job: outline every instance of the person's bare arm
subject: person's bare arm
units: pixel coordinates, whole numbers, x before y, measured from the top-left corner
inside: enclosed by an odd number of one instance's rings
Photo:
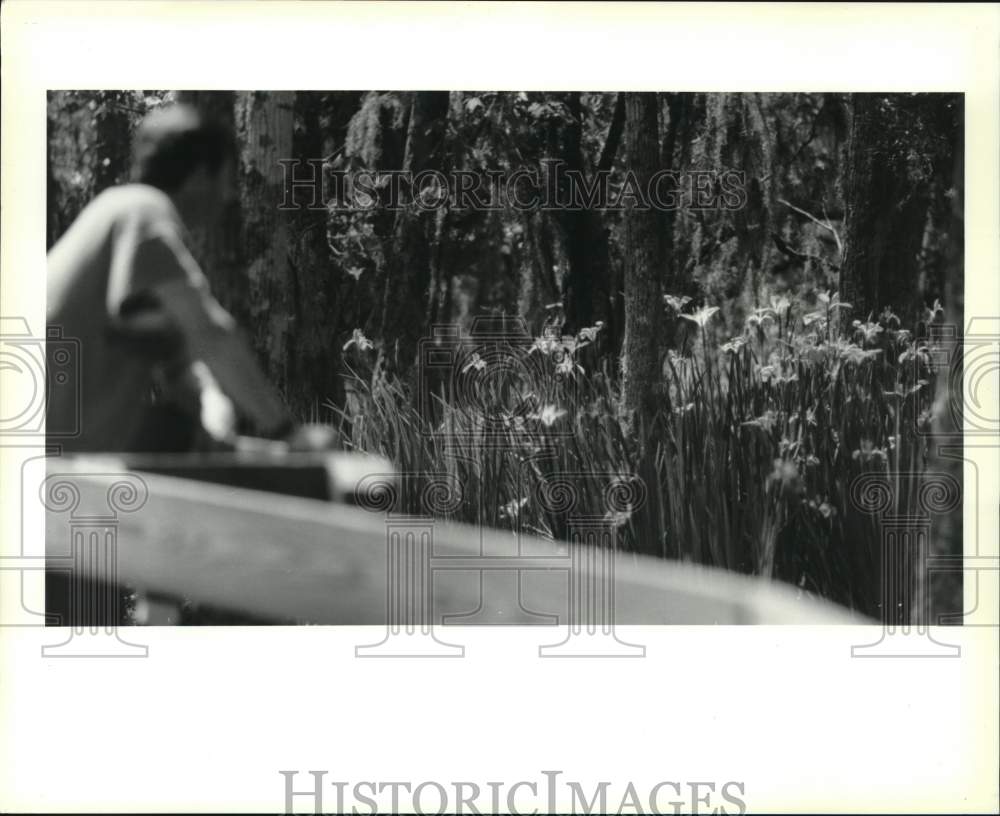
[[[182,279],[160,283],[151,291],[166,314],[182,333],[190,358],[204,361],[225,393],[231,398],[239,410],[250,418],[264,435],[280,435],[292,429],[291,419],[279,396],[259,366],[248,343],[239,331],[233,319],[204,288],[194,286]]]
[[[279,396],[256,361],[250,346],[238,329],[234,320],[212,296],[206,279],[178,232],[165,222],[158,232],[137,240],[124,233],[116,246],[109,290],[109,312],[112,322],[121,321],[132,330],[153,329],[160,320],[179,334],[189,359],[203,361],[224,393],[232,400],[238,411],[254,422],[259,432],[268,435],[280,435],[293,429],[291,419]],[[130,303],[145,302],[148,308],[135,311],[127,308]]]

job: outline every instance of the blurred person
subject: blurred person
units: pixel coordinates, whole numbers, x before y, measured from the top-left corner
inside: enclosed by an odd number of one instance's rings
[[[49,427],[71,427],[78,409],[80,435],[65,442],[66,451],[176,451],[235,446],[238,415],[249,421],[260,437],[285,438],[294,431],[293,421],[232,318],[211,295],[207,279],[192,255],[190,229],[214,224],[235,195],[235,143],[231,132],[186,105],[173,105],[150,113],[137,129],[134,148],[133,181],[98,194],[48,253],[47,324],[61,327],[64,336],[79,339],[79,406],[74,395],[54,391],[46,408]]]

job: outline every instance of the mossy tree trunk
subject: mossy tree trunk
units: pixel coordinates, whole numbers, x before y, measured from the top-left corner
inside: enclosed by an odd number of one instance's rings
[[[642,440],[648,434],[657,409],[658,385],[661,379],[659,344],[663,306],[662,297],[662,274],[664,267],[663,220],[661,210],[634,206],[625,211],[625,329],[622,359],[622,419],[625,432]],[[625,130],[627,166],[635,174],[640,188],[647,189],[649,180],[658,167],[659,145],[656,95],[651,93],[625,93]]]
[[[906,132],[905,123],[916,124],[914,118],[903,118],[903,105],[893,105],[883,94],[855,93],[851,97],[852,117],[848,147],[848,160],[844,188],[845,208],[844,255],[840,281],[841,300],[852,305],[852,316],[863,321],[886,306],[891,306],[903,316],[910,317],[916,304],[918,263],[928,203],[914,151],[918,146],[914,132]]]
[[[384,340],[385,362],[388,370],[404,376],[409,373],[415,361],[420,340],[427,331],[430,309],[431,266],[437,212],[433,209],[421,210],[416,204],[408,203],[395,214],[383,296],[381,328]],[[444,137],[449,107],[449,92],[416,92],[409,94],[408,121],[402,171],[415,177],[423,171],[441,170],[444,150]]]
[[[299,283],[289,262],[289,213],[278,208],[284,199],[283,179],[284,171],[278,160],[293,157],[293,128],[294,92],[253,91],[236,93],[234,103],[235,126],[240,153],[239,186],[243,219],[241,235],[250,299],[250,327],[255,347],[264,359],[271,378],[287,397],[293,385],[289,376],[292,366],[292,345],[288,342],[296,320],[294,304]]]

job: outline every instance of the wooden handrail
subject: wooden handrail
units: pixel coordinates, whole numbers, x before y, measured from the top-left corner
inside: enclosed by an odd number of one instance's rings
[[[869,623],[832,604],[799,596],[793,587],[723,571],[608,550],[429,519],[397,516],[353,506],[165,475],[163,471],[183,469],[181,460],[144,464],[161,472],[144,471],[140,457],[51,459],[46,485],[51,492],[61,481],[77,490],[76,504],[48,502],[45,548],[51,569],[67,566],[99,579],[104,566],[72,552],[73,535],[115,534],[118,582],[279,621],[322,624],[382,624],[459,622],[513,624],[547,621],[574,625],[607,624],[609,600],[613,603],[615,624]],[[326,463],[333,495],[343,497],[364,477],[364,464]],[[499,572],[520,576],[510,584],[516,591],[483,599],[482,575]],[[109,511],[109,490],[117,480],[145,494]],[[298,464],[311,468],[318,460],[305,457]]]

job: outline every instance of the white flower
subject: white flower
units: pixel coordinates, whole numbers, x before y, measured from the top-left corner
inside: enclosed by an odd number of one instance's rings
[[[598,321],[594,326],[581,329],[578,336],[581,339],[588,342],[592,342],[596,340],[597,335],[602,329],[604,325],[603,321]]]
[[[547,332],[544,336],[535,338],[529,354],[538,351],[547,355],[551,354],[561,348],[561,342],[553,335]]]
[[[770,300],[771,308],[779,317],[784,315],[790,307],[790,301],[784,296],[778,298],[771,296]]]
[[[359,350],[363,351],[374,348],[374,344],[365,336],[361,330],[357,328],[353,330],[352,337],[342,346],[345,352],[353,346],[357,346]]]
[[[768,432],[773,429],[777,421],[777,417],[772,410],[767,410],[763,415],[753,420],[747,421],[742,423],[743,426],[756,427]],[[783,440],[785,441],[787,445],[787,440]]]
[[[863,362],[874,358],[881,353],[881,349],[867,350],[863,350],[855,344],[849,343],[841,348],[840,353],[840,358],[850,363],[859,364]]]
[[[840,298],[839,293],[831,293],[828,291],[818,293],[818,300],[830,310],[841,308],[852,308],[851,304],[840,302]]]
[[[573,359],[570,354],[565,354],[557,365],[556,370],[559,375],[567,375],[571,376],[578,372],[582,372],[585,370],[578,364],[574,363]]]
[[[742,347],[746,345],[747,341],[746,336],[742,335],[733,338],[728,342],[722,345],[720,348],[723,352],[732,353],[737,353]]]
[[[462,372],[463,374],[467,372],[471,369],[474,369],[478,371],[485,369],[486,365],[486,361],[481,358],[479,354],[474,352],[470,358],[470,362],[463,367]]]
[[[929,308],[924,308],[925,318],[925,322],[933,322],[939,314],[944,315],[944,308],[939,299],[935,299],[933,306]]]
[[[540,412],[532,415],[532,417],[541,421],[545,426],[549,427],[553,425],[556,421],[567,413],[564,409],[559,409],[553,405],[544,405]]]
[[[776,318],[774,312],[768,308],[758,308],[746,318],[745,324],[747,328],[752,329],[763,328],[766,321],[772,321]]]
[[[500,516],[515,519],[519,514],[520,510],[527,504],[529,498],[525,497],[524,498],[512,500],[500,508]]]
[[[691,301],[691,298],[687,296],[677,296],[666,294],[663,297],[665,303],[671,307],[674,311],[679,312],[687,303]]]
[[[853,322],[856,329],[862,335],[865,342],[871,344],[876,343],[878,339],[878,335],[883,332],[883,327],[877,323],[870,322],[862,323],[857,320]]]
[[[691,315],[684,314],[682,317],[695,323],[700,327],[704,328],[708,321],[715,313],[719,311],[719,307],[704,307]]]
[[[631,511],[608,511],[604,517],[604,521],[608,522],[610,525],[616,528],[621,527],[628,523],[632,515]]]

